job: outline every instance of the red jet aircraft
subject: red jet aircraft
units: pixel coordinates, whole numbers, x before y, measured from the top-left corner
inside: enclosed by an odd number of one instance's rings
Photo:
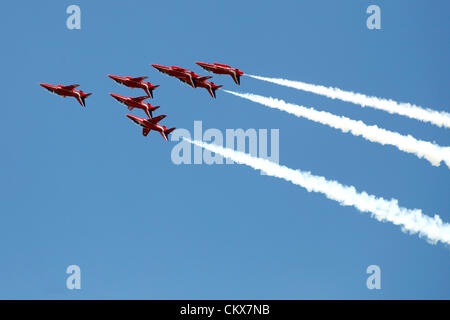
[[[118,83],[126,86],[132,88],[139,88],[144,89],[149,97],[153,98],[153,90],[160,86],[158,85],[153,85],[149,82],[144,82],[143,80],[149,78],[147,77],[122,77],[113,75],[109,75],[107,76]]]
[[[152,112],[159,108],[159,106],[153,106],[149,103],[146,103],[142,101],[150,97],[147,96],[135,97],[126,97],[112,93],[109,94],[119,102],[127,106],[130,111],[134,109],[134,108],[138,108],[144,110],[149,118],[153,118],[153,116]]]
[[[240,85],[240,78],[244,73],[240,70],[236,68],[233,68],[227,65],[218,63],[211,64],[200,62],[196,62],[197,65],[210,72],[212,72],[216,74],[222,74],[231,75],[233,78],[236,84]]]
[[[201,87],[207,89],[210,94],[213,98],[216,98],[216,94],[215,91],[220,88],[224,86],[220,85],[216,85],[212,82],[209,82],[205,80],[203,81],[197,81],[197,87]],[[209,77],[208,77],[206,78],[211,78]]]
[[[161,72],[177,78],[181,81],[186,83],[190,85],[191,87],[196,88],[198,82],[201,82],[210,78],[211,77],[201,77],[197,74],[189,70],[182,68],[174,66],[170,67],[158,65],[156,64],[152,64],[152,66]]]
[[[164,126],[158,124],[158,122],[165,118],[167,116],[165,115],[161,115],[154,118],[144,119],[146,118],[140,118],[130,114],[125,115],[134,122],[139,125],[143,127],[143,132],[141,133],[145,136],[147,136],[150,131],[152,130],[160,132],[163,137],[167,142],[168,140],[168,135],[176,128],[172,128],[168,129]]]
[[[85,98],[91,95],[92,93],[87,94],[80,90],[80,91],[75,90],[75,88],[80,86],[78,84],[65,86],[61,85],[53,85],[42,83],[39,85],[51,92],[61,96],[65,98],[65,97],[69,96],[71,97],[75,97],[77,100],[81,105],[81,106],[85,107]]]

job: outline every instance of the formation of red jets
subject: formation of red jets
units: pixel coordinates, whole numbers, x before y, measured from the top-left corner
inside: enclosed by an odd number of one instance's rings
[[[160,86],[158,85],[153,85],[149,82],[143,82],[149,77],[124,77],[113,75],[108,75],[108,77],[120,84],[132,88],[138,88],[142,89],[146,92],[147,96],[131,97],[127,97],[112,93],[109,94],[119,102],[125,105],[130,111],[135,108],[142,109],[147,115],[148,119],[139,117],[129,114],[125,115],[130,119],[137,124],[143,127],[142,135],[147,136],[151,130],[158,131],[167,142],[169,134],[176,128],[167,128],[158,123],[167,116],[163,115],[153,117],[153,112],[159,108],[143,101],[149,98],[153,98],[153,90]],[[212,98],[216,98],[216,90],[223,87],[207,81],[212,76],[201,76],[190,70],[174,66],[170,67],[154,64],[151,65],[161,72],[174,77],[194,88],[205,88],[210,94]],[[74,90],[80,85],[68,85],[68,86],[40,83],[40,85],[51,92],[64,97],[75,97],[82,107],[86,107],[85,99],[93,93],[85,93],[81,90]],[[217,63],[211,64],[200,62],[195,63],[206,70],[216,74],[224,74],[232,77],[236,84],[240,85],[240,77],[244,74],[241,70],[222,64]]]

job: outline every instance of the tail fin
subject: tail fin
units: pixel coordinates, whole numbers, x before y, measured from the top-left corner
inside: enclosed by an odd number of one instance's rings
[[[145,86],[145,90],[148,96],[153,99],[154,98],[153,91],[155,89],[160,86],[158,85],[153,85],[149,82],[148,81],[146,88]]]
[[[147,114],[150,117],[148,118],[153,118],[153,114],[152,112],[158,109],[159,107],[160,109],[160,106],[156,106],[156,107],[149,108],[145,110]]]
[[[169,134],[176,129],[174,126],[173,128],[167,129],[164,131],[165,136],[168,138]]]
[[[85,103],[85,99],[89,96],[93,94],[91,93],[87,93],[89,94],[85,94],[81,95],[81,99],[83,103],[83,106],[87,105]]]
[[[216,98],[216,90],[224,86],[222,85],[215,85],[212,87],[213,97]]]
[[[151,90],[146,86],[144,89],[146,92],[148,96],[149,97],[153,99],[153,95],[152,90]]]

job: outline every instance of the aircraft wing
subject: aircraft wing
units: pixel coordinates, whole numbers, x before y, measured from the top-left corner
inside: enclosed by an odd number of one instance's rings
[[[145,76],[143,77],[136,77],[129,79],[137,82],[139,82],[143,80],[149,78]]]
[[[62,86],[63,89],[72,90],[80,86],[79,84],[73,84],[75,85]]]
[[[154,124],[158,123],[160,121],[166,117],[166,115],[161,115],[156,117],[155,117],[151,119],[149,119],[147,120]]]
[[[232,68],[228,65],[219,63],[214,63],[214,65],[226,68]]]
[[[183,77],[179,77],[177,76],[176,78],[181,81],[187,84],[192,87],[194,87],[192,83],[185,78]]]
[[[183,68],[174,66],[173,66],[170,68],[174,71],[181,72],[186,72],[187,70]]]
[[[209,79],[213,77],[211,76],[200,76],[202,77],[198,77],[197,80],[201,82]]]
[[[135,101],[140,102],[148,98],[148,96],[141,96],[139,97],[138,97],[130,98]]]

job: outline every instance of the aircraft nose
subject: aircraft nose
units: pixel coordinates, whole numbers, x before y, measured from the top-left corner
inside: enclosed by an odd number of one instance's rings
[[[137,122],[137,119],[135,118],[138,118],[130,114],[126,114],[126,116],[130,119],[135,122]]]

